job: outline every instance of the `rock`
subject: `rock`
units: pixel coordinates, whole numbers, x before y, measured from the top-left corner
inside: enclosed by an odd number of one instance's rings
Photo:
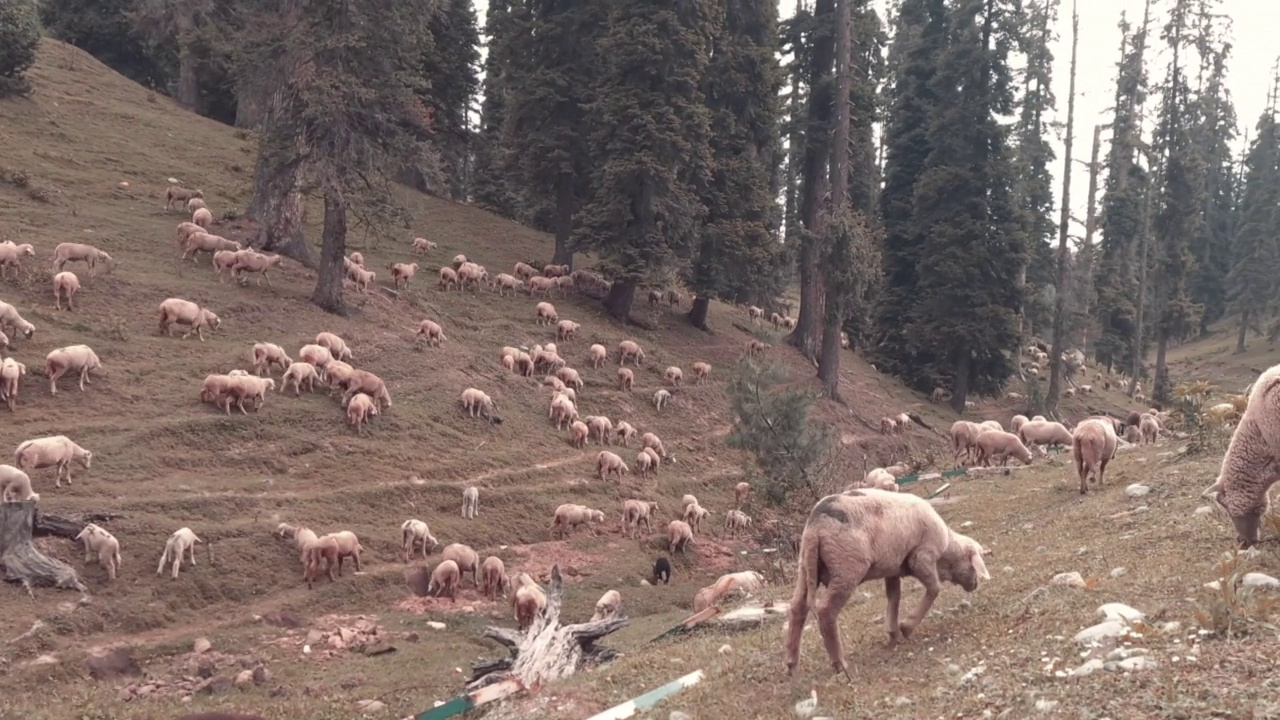
[[[1203,585],[1204,588],[1214,591],[1220,591],[1222,586],[1220,581],[1211,581]]]
[[[1122,603],[1107,603],[1100,606],[1096,612],[1106,620],[1115,620],[1126,621],[1132,624],[1140,622],[1145,618],[1145,614],[1138,610]]]
[[[984,664],[979,664],[968,671],[958,680],[958,684],[963,685],[967,684],[972,681],[985,672],[986,668]]]
[[[668,715],[668,720],[693,720],[692,716],[688,714],[681,711],[673,711]]]
[[[1121,577],[1127,574],[1127,569],[1124,567],[1118,567],[1110,570],[1110,576],[1113,580]]]
[[[355,639],[355,632],[351,629],[343,627],[338,629],[338,634],[344,646],[348,646],[352,644]]]
[[[446,624],[441,622],[435,621],[428,621],[426,624],[428,627],[434,630],[442,630],[446,629]]]
[[[193,653],[198,655],[209,651],[212,646],[210,641],[207,638],[201,637],[194,640]]]
[[[288,685],[282,684],[275,687],[268,693],[269,697],[274,698],[282,697],[288,694],[290,688]]]
[[[322,684],[318,683],[310,683],[305,685],[303,689],[304,694],[308,696],[318,696],[324,693],[324,688]]]
[[[718,650],[719,654],[723,655],[727,655],[732,653],[732,647],[728,644],[724,644]]]
[[[213,676],[216,671],[216,664],[212,659],[204,658],[199,661],[196,668],[196,672],[198,677],[207,679]]]
[[[1159,627],[1160,631],[1166,634],[1176,634],[1181,632],[1182,626],[1180,622],[1176,621],[1169,621],[1160,624]]]
[[[198,694],[204,694],[215,695],[225,693],[231,689],[233,685],[232,679],[224,675],[219,675],[208,679],[199,684],[194,691]]]
[[[324,638],[324,633],[317,629],[313,629],[308,632],[305,641],[306,644],[312,645],[319,644]]]
[[[1128,658],[1117,663],[1118,669],[1128,671],[1134,671],[1146,669],[1154,669],[1158,665],[1153,659],[1146,655],[1138,655]]]
[[[1129,632],[1130,628],[1128,624],[1120,620],[1109,620],[1082,630],[1075,635],[1073,641],[1083,645],[1093,644],[1105,639],[1120,637]]]
[[[327,643],[331,648],[340,650],[345,648],[345,643],[339,634],[332,634],[327,638]]]
[[[1258,572],[1250,572],[1245,575],[1242,580],[1243,587],[1272,588],[1280,587],[1280,580],[1274,577]]]
[[[1149,651],[1145,648],[1133,647],[1119,647],[1110,651],[1105,657],[1105,662],[1117,662],[1122,661],[1131,657],[1148,654]]]
[[[640,586],[651,586],[650,582],[646,579],[641,579],[639,582]]]
[[[415,632],[410,632],[405,635],[404,638],[405,641],[414,643],[419,642],[420,638],[419,634]]]
[[[117,696],[119,701],[123,702],[127,702],[133,699],[134,695],[132,687],[123,687],[118,692]]]
[[[152,694],[157,690],[157,686],[153,684],[148,684],[138,688],[137,692],[138,696],[142,697],[146,697]]]
[[[1194,516],[1202,516],[1210,514],[1213,512],[1213,507],[1205,505],[1197,508],[1194,512]]]
[[[1086,583],[1080,573],[1075,571],[1056,574],[1050,581],[1050,585],[1080,588],[1086,587]]]
[[[1059,705],[1058,701],[1046,699],[1047,698],[1039,698],[1035,704],[1035,709],[1040,712],[1050,712]]]
[[[368,645],[364,645],[363,652],[366,656],[375,656],[394,652],[398,649],[396,647],[387,643],[380,642]]]
[[[1104,664],[1103,660],[1099,658],[1095,658],[1086,662],[1080,666],[1068,672],[1068,677],[1085,677],[1103,668]]]
[[[111,680],[126,676],[137,676],[141,674],[141,670],[136,661],[129,650],[121,648],[116,648],[107,651],[103,654],[90,657],[85,661],[91,678],[97,680]]]
[[[365,714],[373,714],[384,710],[386,707],[385,703],[377,700],[361,700],[356,703],[356,709]]]
[[[1125,487],[1125,495],[1131,498],[1141,497],[1146,495],[1152,490],[1147,486],[1139,483],[1135,483]]]
[[[255,684],[265,684],[270,682],[273,677],[272,673],[263,665],[259,665],[251,671],[253,680]]]
[[[269,613],[263,617],[263,621],[268,624],[277,627],[292,629],[300,628],[307,625],[307,620],[296,613],[288,611],[277,612]]]
[[[1034,551],[1040,554],[1044,554],[1048,552],[1047,546],[1038,546]]]
[[[253,671],[249,670],[243,670],[237,674],[234,680],[234,685],[238,687],[247,686],[253,683]]]

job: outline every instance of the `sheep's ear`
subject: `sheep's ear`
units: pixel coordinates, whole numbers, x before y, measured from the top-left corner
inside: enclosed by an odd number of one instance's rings
[[[980,579],[985,580],[990,580],[991,578],[982,556],[983,554],[981,547],[977,546],[971,553],[971,558],[972,564]]]
[[[1207,498],[1216,499],[1218,493],[1222,491],[1222,484],[1220,479],[1211,486],[1202,492],[1201,498]]]

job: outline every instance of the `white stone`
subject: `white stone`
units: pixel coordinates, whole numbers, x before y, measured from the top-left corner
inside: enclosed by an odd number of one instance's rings
[[[1148,486],[1138,483],[1134,483],[1125,488],[1125,492],[1126,496],[1133,498],[1141,497],[1146,495],[1152,490]]]
[[[723,644],[718,650],[719,654],[723,655],[732,654],[732,647],[728,644]]]
[[[1072,639],[1077,643],[1085,645],[1092,644],[1104,639],[1120,637],[1129,631],[1129,624],[1119,620],[1108,620],[1079,631]]]
[[[1081,588],[1086,586],[1085,581],[1079,572],[1072,572],[1060,573],[1054,576],[1049,583],[1052,585]]]
[[[1137,655],[1121,661],[1117,664],[1119,669],[1127,671],[1131,671],[1156,668],[1157,664],[1153,659],[1146,655]]]
[[[1127,574],[1127,569],[1124,567],[1118,567],[1110,570],[1110,578],[1116,579],[1121,577]]]
[[[1003,572],[1008,573],[1010,573],[1014,572],[1014,568],[1011,566],[1004,566],[1003,568]]]
[[[1035,702],[1035,709],[1040,712],[1050,712],[1059,705],[1059,701],[1040,698]]]
[[[692,720],[691,716],[681,711],[673,711],[668,715],[668,720]]]
[[[1211,581],[1203,585],[1204,588],[1214,591],[1220,590],[1222,586],[1220,581]]]
[[[1102,660],[1097,657],[1086,662],[1080,666],[1072,670],[1068,673],[1068,677],[1085,677],[1103,668],[1104,664]]]
[[[446,624],[441,622],[435,621],[429,621],[425,624],[430,628],[436,630],[443,630],[447,628]]]
[[[1210,514],[1213,512],[1213,507],[1205,505],[1207,506],[1200,506],[1194,511],[1194,515],[1198,516],[1202,516]]]
[[[212,646],[210,641],[203,637],[199,637],[194,642],[193,649],[193,653],[198,654],[202,654],[210,650]]]
[[[1144,613],[1132,607],[1122,603],[1107,603],[1100,606],[1096,612],[1106,620],[1115,620],[1128,621],[1130,624],[1140,622],[1146,617]]]
[[[1108,662],[1118,662],[1136,656],[1149,654],[1147,648],[1127,647],[1121,647],[1114,649],[1107,654],[1105,660]]]
[[[356,708],[364,714],[371,714],[379,712],[385,709],[386,707],[385,703],[377,700],[361,700],[356,703]]]
[[[1246,587],[1260,587],[1271,588],[1280,587],[1280,580],[1264,573],[1250,572],[1245,575],[1242,580],[1242,585]]]

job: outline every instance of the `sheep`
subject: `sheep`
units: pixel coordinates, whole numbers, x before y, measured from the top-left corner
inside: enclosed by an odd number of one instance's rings
[[[671,568],[669,560],[665,557],[661,557],[656,560],[652,569],[652,578],[651,582],[654,586],[660,581],[664,584],[669,584],[671,574]]]
[[[639,525],[642,521],[647,532],[651,532],[650,519],[657,514],[659,507],[657,501],[647,501],[628,499],[622,503],[623,535],[632,536],[639,530]]]
[[[208,209],[207,203],[201,198],[195,198],[193,197],[187,201],[186,206],[187,211],[193,213],[197,210],[203,208]]]
[[[345,341],[339,336],[331,332],[319,332],[315,338],[314,344],[329,349],[331,357],[340,360],[352,360],[353,354]]]
[[[74,261],[85,261],[89,268],[89,277],[94,277],[96,273],[96,266],[99,261],[111,262],[111,257],[105,252],[93,246],[85,244],[64,242],[56,246],[53,261],[53,271],[57,273],[62,271],[66,263]]]
[[[1072,434],[1065,426],[1060,423],[1044,420],[1038,420],[1033,419],[1019,428],[1017,435],[1027,446],[1056,445],[1067,447],[1072,446]]]
[[[897,424],[893,417],[884,416],[880,419],[879,428],[882,435],[892,435],[897,433]]]
[[[179,568],[185,552],[189,554],[191,567],[196,567],[194,544],[204,542],[188,527],[182,527],[171,535],[166,542],[164,551],[159,561],[156,574],[161,575],[166,562],[172,562],[172,578],[177,580],[179,573]]]
[[[198,189],[188,189],[175,184],[168,187],[166,193],[166,202],[165,209],[168,210],[176,202],[180,205],[188,202],[194,198],[204,198],[202,191]]]
[[[521,631],[526,630],[545,609],[547,604],[545,592],[524,573],[520,573],[517,578],[518,586],[512,596],[512,604],[515,617]]]
[[[615,440],[620,441],[624,447],[629,447],[629,441],[637,435],[638,431],[631,425],[625,421],[619,421],[614,427]]]
[[[198,256],[200,252],[208,252],[213,256],[220,252],[230,252],[238,256],[243,251],[241,243],[223,237],[198,230],[187,235],[184,239],[184,250],[181,260],[185,260],[190,257],[193,263],[198,263]]]
[[[345,408],[348,424],[355,427],[358,434],[362,434],[363,425],[379,414],[378,406],[374,399],[364,392],[357,392],[345,401]]]
[[[431,533],[428,524],[418,519],[410,519],[402,522],[402,555],[404,562],[408,562],[415,546],[420,546],[423,559],[425,560],[430,552],[438,545],[438,541]]]
[[[503,595],[510,586],[510,581],[506,574],[503,561],[496,556],[489,556],[481,566],[482,592],[485,598],[494,601]]]
[[[883,468],[874,468],[866,474],[862,482],[861,487],[867,487],[896,492],[899,489],[894,475]]]
[[[56,467],[55,487],[61,487],[61,476],[65,471],[68,487],[71,483],[71,462],[79,463],[86,471],[91,468],[92,452],[80,446],[64,435],[56,435],[27,440],[18,445],[15,451],[15,466],[23,471],[51,467]]]
[[[468,486],[463,493],[462,516],[465,519],[474,519],[478,513],[478,488],[474,486]]]
[[[522,262],[517,262],[514,267],[514,275],[519,278],[527,280],[537,275],[537,271],[533,267],[526,263]]]
[[[570,274],[570,267],[566,264],[563,265],[549,264],[544,266],[543,275],[549,278],[556,278]]]
[[[437,243],[420,237],[417,237],[412,240],[411,246],[411,250],[414,254],[425,255],[427,251],[437,249],[438,247]]]
[[[701,384],[708,377],[711,370],[711,365],[705,362],[700,361],[693,363],[692,368],[695,378],[695,384]]]
[[[748,357],[753,358],[761,356],[765,351],[772,347],[772,345],[758,340],[752,339],[747,342],[746,346],[745,355]]]
[[[1149,413],[1144,413],[1140,419],[1139,429],[1142,437],[1142,444],[1155,444],[1159,438],[1160,430],[1160,425],[1155,416]]]
[[[580,449],[584,448],[589,436],[589,429],[586,424],[575,419],[570,426],[570,444],[574,447]]]
[[[550,297],[551,290],[557,287],[556,280],[539,276],[529,279],[525,286],[529,296],[532,297],[540,292],[543,296]]]
[[[752,525],[752,518],[739,510],[735,509],[730,509],[726,514],[724,527],[726,531],[731,531],[736,538],[740,530],[744,530]]]
[[[479,587],[479,556],[470,546],[460,543],[452,543],[442,550],[442,559],[454,561],[459,569],[460,576],[470,572],[472,575],[472,584]]]
[[[461,288],[471,287],[477,291],[482,283],[489,284],[489,277],[487,271],[481,266],[471,263],[467,263],[458,269],[458,276]]]
[[[325,562],[325,573],[331,582],[337,581],[333,570],[340,562],[340,546],[338,540],[330,534],[322,537],[309,539],[302,545],[302,551],[304,570],[304,579],[307,583],[309,589],[313,587],[313,583],[319,577],[321,561]]]
[[[584,382],[581,378],[580,373],[575,369],[567,367],[561,367],[556,372],[556,376],[566,384],[580,390],[584,387]]]
[[[425,336],[429,346],[438,346],[447,339],[443,332],[441,325],[430,319],[424,319],[419,324],[415,337],[420,337]]]
[[[432,572],[428,586],[427,595],[437,597],[442,596],[450,598],[451,602],[456,602],[456,594],[460,581],[460,569],[455,561],[447,559],[439,563]]]
[[[642,478],[647,478],[650,473],[654,470],[655,461],[654,456],[643,450],[636,455],[637,471]]]
[[[1231,519],[1237,533],[1237,543],[1245,548],[1257,545],[1261,538],[1262,517],[1270,510],[1268,491],[1278,478],[1273,469],[1280,439],[1276,427],[1280,397],[1277,388],[1280,384],[1280,365],[1275,365],[1260,374],[1249,389],[1247,402],[1235,402],[1245,407],[1223,458],[1220,471],[1214,483],[1202,492],[1202,496],[1213,500]]]
[[[0,244],[0,277],[7,277],[8,268],[12,267],[16,269],[21,269],[21,258],[27,256],[35,256],[34,247],[30,243],[14,244],[11,240]]]
[[[39,502],[39,494],[32,491],[31,481],[27,473],[13,466],[7,465],[0,465],[0,501],[5,502],[33,501]]]
[[[1094,476],[1100,488],[1104,483],[1106,466],[1115,455],[1118,443],[1113,424],[1091,417],[1077,425],[1072,434],[1072,453],[1080,483],[1080,494],[1087,494],[1089,475]]]
[[[665,405],[669,402],[672,396],[670,392],[665,389],[659,389],[654,394],[652,399],[656,410],[661,411]]]
[[[1239,413],[1232,403],[1220,403],[1210,407],[1203,413],[1206,418],[1217,424],[1225,426],[1238,417]],[[1141,416],[1139,416],[1139,424],[1141,420]]]
[[[342,388],[353,377],[355,370],[350,364],[337,360],[329,360],[319,372],[322,379],[330,385],[330,395],[334,394]]]
[[[748,306],[747,308],[749,319],[754,323],[759,322],[763,320],[764,312],[762,308],[755,306]]]
[[[603,522],[605,517],[603,512],[578,504],[567,503],[559,505],[554,513],[553,522],[549,529],[557,533],[557,537],[563,538],[567,532],[574,530],[579,526]]]
[[[628,392],[632,391],[634,380],[634,375],[632,370],[627,368],[618,368],[617,375],[619,389]]]
[[[368,371],[355,368],[348,377],[336,385],[346,391],[343,400],[344,405],[356,394],[362,392],[369,395],[378,402],[379,411],[391,407],[392,401],[384,381],[376,375]]]
[[[57,380],[69,372],[77,371],[79,375],[79,388],[83,393],[85,384],[91,384],[89,377],[90,372],[101,368],[100,360],[94,351],[87,345],[74,345],[52,350],[46,357],[46,372],[49,378],[51,395],[56,395],[57,389]]]
[[[482,391],[475,388],[467,388],[462,392],[460,400],[465,411],[473,418],[478,416],[487,420],[492,424],[494,420],[495,404],[491,397]]]
[[[388,266],[392,271],[394,285],[397,290],[401,289],[402,284],[407,292],[408,281],[415,275],[418,268],[418,263],[394,263]]]
[[[53,279],[53,292],[55,296],[55,309],[62,310],[61,303],[64,295],[68,304],[67,311],[74,311],[74,303],[73,299],[75,294],[80,288],[80,284],[78,279],[74,273],[67,271],[56,273]]]
[[[1001,430],[988,430],[978,435],[974,443],[980,463],[989,464],[995,460],[999,460],[1001,465],[1005,465],[1011,456],[1017,459],[1025,465],[1030,465],[1033,456],[1030,450],[1024,445],[1016,434],[1005,432]]]
[[[704,508],[696,502],[685,506],[683,516],[683,521],[689,525],[691,529],[695,534],[699,531],[701,521],[712,514],[711,511]]]
[[[1024,415],[1019,414],[1012,417],[1010,424],[1010,432],[1017,434],[1020,428],[1030,420]]]
[[[982,431],[978,424],[968,421],[960,420],[953,423],[950,433],[954,457],[958,463],[964,455],[969,454],[974,441]]]
[[[552,419],[556,424],[558,431],[563,429],[564,425],[569,424],[572,428],[572,424],[577,421],[578,415],[575,405],[567,396],[561,395],[556,395],[552,400],[549,409],[549,419]]]
[[[736,484],[734,490],[736,508],[741,508],[744,502],[750,493],[751,489],[750,483],[743,481]]]
[[[931,393],[929,398],[931,403],[936,403],[944,401],[946,399],[947,393],[946,389],[941,387],[935,387]]]
[[[505,296],[507,290],[510,290],[513,297],[517,290],[523,287],[524,283],[518,278],[505,273],[501,273],[494,277],[494,284],[500,296]]]
[[[344,530],[326,534],[318,539],[332,538],[337,541],[338,546],[337,561],[337,574],[341,577],[343,558],[352,557],[356,572],[360,572],[361,568],[360,556],[363,550],[358,538],[353,532]]]
[[[595,611],[590,621],[594,622],[611,618],[618,612],[621,606],[621,598],[620,593],[616,590],[611,589],[604,593],[595,605]]]
[[[684,555],[688,544],[692,541],[693,533],[691,528],[686,522],[679,520],[673,520],[668,525],[667,531],[668,547],[668,551],[673,554],[678,550]]]
[[[641,446],[645,448],[653,448],[662,459],[667,459],[668,455],[661,439],[655,434],[651,432],[646,432],[640,437]]]
[[[300,553],[300,562],[305,569],[307,560],[305,549],[308,543],[317,540],[316,534],[310,529],[304,526],[295,526],[282,522],[277,525],[275,535],[280,538],[292,539]],[[336,565],[336,554],[334,561]]]
[[[611,435],[613,431],[613,426],[611,421],[607,417],[601,416],[589,416],[583,420],[587,425],[589,429],[596,437],[600,445],[611,445]]]
[[[997,420],[989,420],[978,423],[978,427],[984,432],[988,430],[1003,431],[1003,427]]]
[[[188,338],[192,332],[196,333],[200,341],[204,342],[202,331],[205,325],[216,331],[220,325],[220,318],[213,312],[187,300],[176,298],[168,298],[160,304],[159,333],[172,337],[172,325],[187,325],[190,329],[182,336],[182,340]]]
[[[671,366],[666,369],[664,376],[664,380],[669,384],[673,386],[679,386],[682,380],[682,371],[679,367]]]
[[[439,279],[438,288],[447,291],[450,286],[460,290],[459,278],[455,270],[446,266],[440,268],[439,275]]]
[[[274,268],[282,268],[283,256],[274,254],[269,255],[247,250],[237,254],[235,261],[230,268],[232,277],[238,280],[243,280],[243,273],[259,273],[262,275],[255,284],[260,286],[265,278],[268,289],[272,287],[268,272]],[[371,282],[373,273],[369,273]]]
[[[645,353],[638,343],[631,340],[624,340],[619,343],[618,348],[619,365],[623,366],[628,358],[632,358],[634,363],[637,367],[643,364]]]
[[[230,401],[235,400],[237,408],[244,414],[248,414],[243,404],[245,400],[252,400],[254,409],[259,409],[264,401],[266,392],[277,389],[273,378],[260,378],[256,376],[242,375],[231,377],[219,388],[224,402],[224,410],[229,414]],[[202,389],[202,400],[206,395]]]
[[[535,308],[536,318],[538,326],[549,325],[558,322],[559,319],[554,306],[548,302],[539,302]]]
[[[204,232],[204,228],[196,224],[189,221],[184,221],[177,224],[176,241],[180,248],[190,235],[197,232]]]
[[[281,392],[287,391],[291,383],[295,390],[295,397],[299,396],[302,389],[313,392],[319,377],[315,366],[305,362],[293,362],[287,368],[282,378]]]
[[[698,500],[695,495],[691,494],[685,494],[682,498],[681,504],[682,510],[692,504],[697,504]]]
[[[798,663],[801,634],[820,584],[829,589],[817,609],[819,630],[834,670],[847,673],[837,622],[838,614],[861,582],[884,578],[887,602],[885,622],[891,645],[910,636],[927,614],[941,590],[941,582],[952,582],[971,592],[977,589],[978,581],[989,579],[981,545],[974,540],[951,530],[927,501],[912,494],[865,489],[822,498],[809,514],[801,537],[797,579],[790,605],[784,645],[788,676],[793,676]],[[908,621],[898,622],[902,576],[915,576],[925,588],[925,595]]]
[[[283,370],[287,370],[293,361],[281,346],[272,343],[258,342],[252,347],[252,357],[255,374],[261,376],[269,374],[272,365],[277,365]]]
[[[622,476],[628,473],[629,469],[620,456],[608,451],[601,451],[597,456],[595,468],[601,481],[605,480],[608,474],[616,474],[618,482],[621,482]]]
[[[121,556],[119,550],[119,542],[111,533],[93,523],[88,523],[73,540],[82,541],[85,553],[85,563],[88,564],[96,554],[100,566],[106,569],[109,581],[115,581],[121,565]]]

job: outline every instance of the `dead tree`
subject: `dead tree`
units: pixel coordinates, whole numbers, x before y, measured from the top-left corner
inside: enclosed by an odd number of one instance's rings
[[[60,561],[46,556],[36,550],[32,543],[32,536],[36,503],[31,501],[0,503],[0,565],[3,565],[6,581],[20,582],[34,598],[32,587],[39,586],[73,589],[87,594],[87,589],[70,566]]]
[[[551,582],[547,590],[547,606],[524,633],[509,628],[487,627],[482,636],[494,640],[511,651],[511,657],[494,660],[481,659],[472,663],[473,677],[466,690],[472,691],[509,679],[516,679],[529,689],[570,676],[587,663],[599,664],[617,656],[614,650],[594,645],[597,640],[628,625],[630,620],[621,614],[604,620],[561,626],[559,620],[564,589],[562,576],[558,564],[552,568]]]

